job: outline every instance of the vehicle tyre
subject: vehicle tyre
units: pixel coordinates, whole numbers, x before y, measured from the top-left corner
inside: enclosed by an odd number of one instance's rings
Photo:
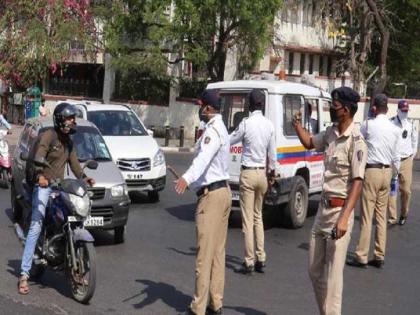
[[[159,200],[159,192],[157,191],[148,191],[148,197],[150,202],[158,202]]]
[[[6,169],[2,169],[1,174],[2,180],[2,184],[5,189],[9,189],[10,187],[9,175],[7,170]]]
[[[303,177],[299,176],[295,176],[295,181],[291,192],[289,201],[286,205],[284,212],[284,217],[286,225],[294,229],[299,228],[303,226],[306,218],[308,206],[308,187]]]
[[[69,275],[72,295],[75,300],[83,304],[87,304],[93,296],[95,291],[96,283],[96,253],[94,248],[93,243],[80,242],[75,245],[76,264],[77,262],[76,271],[70,268]]]
[[[13,183],[12,181],[11,190],[11,198],[12,216],[13,223],[18,223],[22,226],[23,209],[16,198],[16,191]]]
[[[116,244],[120,244],[125,242],[125,226],[114,227],[114,243]]]

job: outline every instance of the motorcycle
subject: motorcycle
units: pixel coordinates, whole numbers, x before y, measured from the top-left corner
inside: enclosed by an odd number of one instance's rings
[[[52,190],[47,207],[44,224],[35,250],[31,274],[32,278],[41,278],[48,265],[56,270],[64,270],[71,288],[72,297],[80,303],[87,304],[94,294],[96,283],[96,253],[93,245],[94,239],[85,227],[103,224],[103,217],[90,217],[91,204],[90,193],[87,189],[87,184],[81,179],[68,179],[60,181],[51,182],[50,186]],[[96,161],[90,160],[85,163],[84,168],[95,169],[99,166]],[[35,165],[43,167],[50,167],[48,162],[43,158],[39,161],[34,160]],[[21,153],[23,161],[29,158]],[[30,197],[28,193],[26,199]]]
[[[10,153],[9,154],[9,149],[8,142],[4,139],[7,134],[9,133],[8,130],[4,129],[0,129],[0,180],[1,186],[7,188],[7,190],[10,186],[11,173],[12,157]]]

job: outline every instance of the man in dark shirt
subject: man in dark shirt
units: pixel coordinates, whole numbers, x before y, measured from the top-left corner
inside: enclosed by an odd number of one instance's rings
[[[75,132],[76,122],[75,124],[76,110],[72,105],[65,103],[60,103],[54,111],[54,128],[41,133],[39,141],[35,148],[33,159],[39,161],[43,159],[51,166],[36,169],[35,176],[35,186],[33,190],[32,201],[32,213],[31,222],[25,244],[18,287],[20,294],[29,294],[28,280],[37,241],[41,232],[47,204],[51,193],[50,182],[63,179],[66,164],[69,163],[70,167],[77,178],[85,178],[89,185],[94,185],[95,181],[84,174],[77,157],[76,151],[69,135]]]

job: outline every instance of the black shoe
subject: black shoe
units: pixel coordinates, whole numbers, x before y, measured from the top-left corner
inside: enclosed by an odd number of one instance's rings
[[[355,257],[352,257],[347,259],[346,264],[350,266],[362,268],[367,268],[367,264],[362,263],[358,261]]]
[[[209,307],[207,307],[206,310],[206,315],[218,315],[222,314],[222,308],[220,308],[217,310],[216,311],[212,309]]]
[[[373,259],[368,262],[369,267],[370,266],[372,266],[377,268],[382,269],[384,265],[384,260],[374,259]]]
[[[265,273],[265,270],[264,270],[266,266],[265,262],[263,262],[257,261],[255,265],[255,271],[259,273]]]
[[[402,226],[403,225],[406,223],[407,217],[400,216],[398,224]]]
[[[241,267],[235,270],[236,273],[240,273],[246,275],[252,275],[254,271],[254,267],[253,265],[249,266],[247,266],[244,262]]]

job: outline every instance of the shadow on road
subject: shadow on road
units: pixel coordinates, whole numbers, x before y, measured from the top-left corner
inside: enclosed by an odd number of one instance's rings
[[[151,200],[148,195],[147,193],[137,192],[138,191],[133,191],[129,193],[129,196],[132,204],[152,204],[157,202],[159,200]]]
[[[234,271],[238,267],[242,265],[242,261],[239,257],[226,254],[225,263],[226,268],[230,269]],[[190,246],[189,251],[184,251],[177,249],[173,247],[167,247],[168,250],[173,251],[181,255],[188,256],[196,256],[197,250],[195,247],[191,247]]]
[[[231,306],[224,306],[223,309],[230,309],[235,311],[241,314],[248,315],[267,315],[267,313],[258,310],[252,309],[254,308],[235,306],[237,307]]]
[[[168,212],[168,213],[177,218],[180,220],[187,221],[194,221],[195,219],[195,215],[196,203],[192,203],[190,204],[181,205],[164,209]]]
[[[35,286],[36,284],[39,289],[52,288],[56,290],[60,294],[68,298],[71,298],[71,294],[69,286],[66,278],[64,272],[51,270],[50,268],[47,268],[45,272],[40,279],[36,280],[29,279]],[[14,276],[16,276],[16,280],[17,282],[20,272],[21,260],[8,260],[8,266],[7,271]]]
[[[139,293],[122,301],[126,302],[139,299],[140,301],[132,305],[136,309],[141,309],[145,307],[154,303],[159,300],[175,310],[177,312],[181,312],[185,311],[191,301],[191,297],[178,290],[173,286],[166,283],[143,279],[134,280],[144,286],[145,286]]]

